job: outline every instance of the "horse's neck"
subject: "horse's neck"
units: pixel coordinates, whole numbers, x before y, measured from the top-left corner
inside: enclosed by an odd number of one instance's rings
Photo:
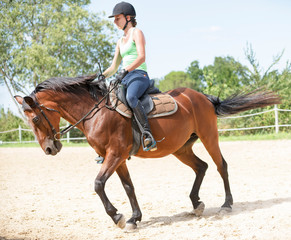
[[[54,101],[57,106],[58,109],[61,114],[62,119],[63,118],[70,123],[73,124],[77,123],[79,120],[93,108],[95,103],[90,96],[78,95],[67,93],[60,94],[62,93],[58,94],[55,95],[57,95],[54,99],[50,99],[50,101]],[[82,124],[78,124],[78,128],[82,128]]]
[[[88,99],[84,99],[80,98],[82,99],[76,100],[68,101],[68,105],[65,106],[63,105],[64,118],[68,121],[72,122],[73,121],[78,121],[84,116],[93,108],[95,103],[92,101],[88,101]]]

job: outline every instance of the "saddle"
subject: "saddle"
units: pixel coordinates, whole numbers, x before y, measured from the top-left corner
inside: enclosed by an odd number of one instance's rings
[[[141,103],[143,106],[148,117],[149,118],[154,118],[172,115],[178,110],[178,106],[176,102],[173,97],[166,93],[161,93],[159,89],[154,86],[154,80],[150,80],[150,86],[144,94],[140,99]],[[133,116],[132,111],[128,105],[126,99],[126,90],[124,85],[120,84],[115,91],[110,93],[110,98],[111,104],[119,114],[128,118],[131,118],[132,124],[133,144],[132,148],[129,153],[129,156],[135,155],[138,151],[140,147],[141,143],[141,133],[139,129],[136,121]]]
[[[140,99],[140,101],[145,110],[145,111],[149,118],[154,118],[172,115],[177,111],[178,107],[176,102],[173,97],[166,93],[161,93],[159,89],[154,86],[154,80],[150,80],[150,86],[144,94]],[[126,90],[124,85],[120,84],[119,85],[115,92],[110,93],[110,99],[112,106],[115,106],[116,111],[122,115],[128,118],[132,118],[132,111],[128,105],[126,99]]]

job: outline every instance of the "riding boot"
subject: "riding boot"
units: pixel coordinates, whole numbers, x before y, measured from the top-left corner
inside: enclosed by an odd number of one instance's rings
[[[156,142],[152,135],[150,127],[147,116],[143,107],[140,101],[138,101],[138,103],[136,107],[131,110],[133,110],[133,114],[137,122],[139,127],[142,134],[142,143],[144,151],[153,151],[157,150],[156,143]]]

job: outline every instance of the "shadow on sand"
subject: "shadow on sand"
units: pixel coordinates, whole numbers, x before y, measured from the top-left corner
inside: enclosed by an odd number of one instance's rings
[[[230,212],[220,211],[220,208],[206,208],[202,216],[198,217],[193,214],[194,213],[188,212],[184,212],[170,216],[166,216],[152,217],[147,221],[142,221],[138,226],[138,228],[145,228],[156,225],[160,227],[160,226],[165,225],[170,225],[177,222],[184,222],[193,220],[193,218],[202,219],[200,218],[208,219],[212,221],[221,220],[224,216],[228,216],[237,215],[246,212],[250,212],[261,209],[267,209],[273,206],[281,204],[285,202],[291,202],[291,198],[274,198],[276,199],[263,200],[259,200],[251,202],[235,202],[233,206],[233,210]]]
[[[0,235],[0,240],[24,240],[24,238],[9,238],[1,237]]]

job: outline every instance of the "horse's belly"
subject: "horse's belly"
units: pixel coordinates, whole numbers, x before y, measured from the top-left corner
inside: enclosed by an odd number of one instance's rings
[[[165,118],[166,119],[159,119],[150,121],[153,136],[157,142],[157,146],[158,150],[153,152],[144,152],[141,147],[136,156],[143,157],[163,157],[173,153],[180,149],[189,139],[193,132],[192,123],[186,119],[178,121],[173,118],[169,119]]]

